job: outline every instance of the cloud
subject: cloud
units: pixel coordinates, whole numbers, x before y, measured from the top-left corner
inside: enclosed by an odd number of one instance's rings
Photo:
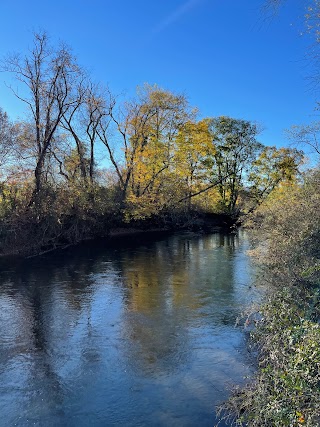
[[[161,32],[169,26],[173,24],[177,21],[182,18],[183,14],[184,15],[192,9],[194,9],[199,3],[203,1],[204,0],[187,0],[179,7],[175,10],[157,25],[154,29],[154,33],[159,33]]]

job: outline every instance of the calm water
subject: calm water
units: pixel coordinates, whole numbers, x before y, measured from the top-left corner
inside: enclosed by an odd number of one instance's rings
[[[115,243],[87,244],[49,256],[13,264],[1,264],[0,281],[0,426],[216,426],[215,405],[227,397],[233,384],[242,382],[244,377],[251,374],[242,330],[234,327],[236,317],[244,306],[257,297],[250,286],[251,270],[246,252],[249,244],[244,234],[229,236],[216,234],[201,236],[190,233],[148,239],[140,236]]]

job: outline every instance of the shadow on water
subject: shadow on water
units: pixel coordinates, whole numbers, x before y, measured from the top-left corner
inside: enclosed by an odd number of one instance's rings
[[[241,331],[234,328],[235,320],[242,307],[257,298],[250,286],[251,268],[245,252],[249,244],[245,235],[179,233],[154,237],[140,235],[105,241],[90,242],[49,255],[25,260],[0,262],[0,412],[8,425],[82,426],[93,425],[215,426],[215,405],[227,397],[231,385],[240,382],[251,372]]]

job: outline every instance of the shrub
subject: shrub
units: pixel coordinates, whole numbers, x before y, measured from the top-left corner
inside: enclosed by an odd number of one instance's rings
[[[307,426],[320,427],[320,238],[320,170],[307,174],[303,184],[285,189],[271,196],[265,205],[260,207],[253,221],[256,225],[254,236],[260,240],[260,245],[253,252],[261,269],[257,280],[268,287],[269,291],[266,300],[260,309],[256,327],[251,334],[252,343],[258,352],[258,370],[255,379],[243,389],[238,389],[222,409],[227,411],[227,417],[232,418],[235,425],[242,426],[275,426],[284,427]]]

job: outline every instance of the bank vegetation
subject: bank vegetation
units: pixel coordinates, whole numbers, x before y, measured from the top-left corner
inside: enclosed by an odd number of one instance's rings
[[[258,272],[257,285],[263,285],[267,290],[267,298],[257,313],[251,314],[245,324],[254,328],[251,334],[251,348],[258,358],[258,369],[255,378],[244,388],[237,390],[223,408],[236,426],[290,426],[294,427],[303,426],[315,427],[320,425],[320,194],[320,170],[317,168],[304,174],[303,183],[275,192],[255,213],[253,220],[253,231],[260,243],[252,253],[258,264]]]

